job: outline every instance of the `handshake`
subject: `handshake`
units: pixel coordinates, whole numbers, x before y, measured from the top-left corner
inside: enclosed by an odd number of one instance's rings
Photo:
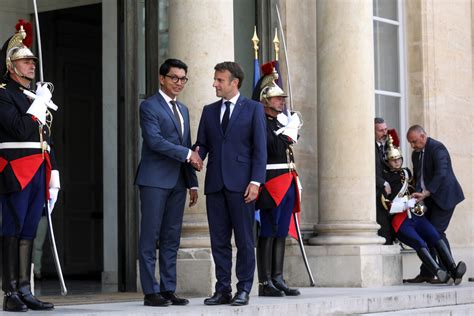
[[[192,151],[191,155],[188,160],[188,162],[192,165],[195,170],[200,171],[202,170],[203,166],[203,162],[199,154],[199,146],[195,146],[197,147]]]

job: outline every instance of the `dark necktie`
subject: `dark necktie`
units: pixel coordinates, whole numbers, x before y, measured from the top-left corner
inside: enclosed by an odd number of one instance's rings
[[[384,161],[386,157],[385,147],[384,149],[384,144],[382,143],[379,147],[380,152],[380,156]]]
[[[176,104],[176,101],[172,100],[171,99],[170,104],[172,104],[173,113],[178,123],[178,133],[181,140],[182,138],[182,127],[181,118],[180,118]]]
[[[225,134],[229,121],[230,115],[230,108],[231,102],[229,101],[225,101],[224,103],[226,107],[222,120],[221,124],[222,130]]]
[[[423,173],[423,156],[424,152],[422,149],[419,154],[419,159],[417,177],[418,177],[416,180],[416,189],[421,192],[424,186]]]

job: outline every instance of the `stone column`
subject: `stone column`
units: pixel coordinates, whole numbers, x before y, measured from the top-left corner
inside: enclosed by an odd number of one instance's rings
[[[204,0],[200,1],[174,0],[169,2],[169,56],[183,60],[188,66],[188,73],[189,81],[179,98],[190,108],[192,142],[196,139],[197,130],[203,106],[217,100],[214,88],[212,88],[215,65],[221,61],[234,61],[234,55],[233,0]],[[178,291],[204,295],[212,293],[215,280],[213,260],[210,251],[210,244],[203,186],[206,169],[198,173],[199,185],[199,197],[197,206],[186,209],[183,226],[183,231],[178,263]]]
[[[318,100],[317,115],[318,121],[319,223],[315,228],[318,235],[310,240],[310,244],[321,246],[313,250],[317,254],[314,258],[317,282],[319,286],[374,286],[397,283],[401,280],[401,266],[397,246],[390,247],[382,246],[384,239],[376,235],[379,226],[376,222],[375,197],[375,174],[373,121],[374,115],[374,57],[372,19],[372,0],[359,1],[341,0],[334,1],[320,0],[317,4],[317,38]],[[383,260],[388,255],[391,261]]]

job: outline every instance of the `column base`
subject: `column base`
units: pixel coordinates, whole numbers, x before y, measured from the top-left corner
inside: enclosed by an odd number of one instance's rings
[[[378,236],[377,231],[380,227],[380,225],[374,222],[343,223],[340,222],[336,223],[327,223],[314,225],[318,235],[309,240],[309,245],[375,245],[379,244],[381,245],[385,243],[385,238]]]
[[[402,283],[402,259],[399,245],[392,245],[388,246],[380,245],[328,245],[324,246],[306,246],[305,249],[315,282],[317,287],[375,287],[391,285],[397,285]],[[300,250],[298,246],[291,246],[287,248],[285,263],[285,277],[289,285],[294,286],[306,287],[310,284],[309,279]]]

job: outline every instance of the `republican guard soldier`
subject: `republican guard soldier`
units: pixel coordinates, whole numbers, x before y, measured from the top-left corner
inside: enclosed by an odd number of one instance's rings
[[[255,207],[260,210],[260,218],[261,226],[257,249],[257,263],[259,283],[259,296],[295,296],[300,295],[299,290],[289,288],[283,277],[283,270],[286,238],[288,234],[290,222],[293,212],[300,210],[298,182],[293,152],[293,145],[297,139],[297,132],[291,136],[279,120],[284,114],[286,94],[275,82],[278,78],[272,63],[267,63],[261,67],[264,75],[257,84],[253,94],[253,99],[259,99],[264,106],[267,126],[267,149],[268,157],[266,169],[266,182],[261,186],[261,190]]]
[[[31,273],[31,259],[33,243],[39,222],[47,203],[46,209],[52,210],[57,198],[59,187],[59,176],[54,155],[50,146],[52,116],[46,107],[51,100],[51,93],[47,84],[39,83],[35,93],[31,91],[31,83],[34,79],[37,58],[25,44],[32,42],[31,37],[25,30],[31,30],[31,25],[21,20],[17,25],[17,32],[5,44],[2,49],[0,96],[0,190],[3,216],[2,221],[3,245],[3,273],[2,288],[5,293],[3,305],[3,311],[49,310],[54,308],[53,304],[40,301],[32,294],[30,281]],[[29,98],[24,92],[29,93]]]

